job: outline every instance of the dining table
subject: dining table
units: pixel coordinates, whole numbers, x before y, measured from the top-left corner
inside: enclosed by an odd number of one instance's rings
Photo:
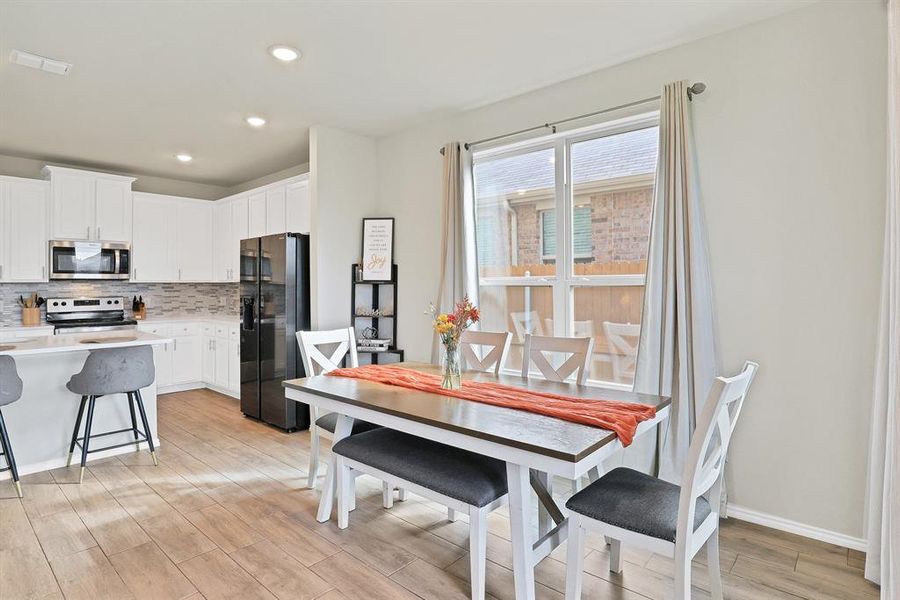
[[[515,593],[517,600],[533,600],[535,596],[534,570],[536,565],[567,539],[567,520],[565,510],[553,496],[552,482],[554,476],[575,480],[601,467],[603,461],[624,448],[617,434],[608,430],[526,411],[349,377],[319,375],[283,381],[286,398],[319,408],[319,412],[333,412],[339,415],[333,439],[335,443],[351,434],[354,420],[358,419],[504,461],[506,465]],[[653,433],[668,417],[671,398],[605,387],[486,372],[463,372],[463,386],[469,381],[493,382],[533,391],[590,399],[645,403],[656,408],[655,416],[638,424],[634,439]],[[336,490],[335,460],[332,454],[321,494],[317,520],[325,523],[331,518]],[[395,365],[434,375],[440,374],[440,367],[426,363],[404,362]]]

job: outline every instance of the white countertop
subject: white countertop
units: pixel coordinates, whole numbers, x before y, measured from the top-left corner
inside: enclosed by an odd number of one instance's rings
[[[143,323],[152,324],[159,324],[189,322],[211,322],[227,324],[236,324],[240,322],[240,317],[236,315],[232,316],[227,315],[195,314],[172,314],[168,315],[153,315],[144,319],[138,320],[138,325]]]
[[[106,332],[92,332],[76,334],[47,336],[23,337],[10,341],[0,342],[0,355],[20,356],[95,350],[97,349],[126,347],[148,345],[160,345],[171,343],[172,339],[159,336],[139,331],[110,331]]]

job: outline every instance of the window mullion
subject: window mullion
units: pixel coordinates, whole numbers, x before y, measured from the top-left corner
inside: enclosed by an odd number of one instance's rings
[[[571,203],[568,196],[569,185],[566,152],[566,143],[565,139],[558,139],[554,145],[555,167],[555,202],[557,235],[556,250],[556,267],[557,279],[554,285],[554,335],[561,336],[571,335],[571,302],[568,282],[571,276],[571,225],[569,215]]]

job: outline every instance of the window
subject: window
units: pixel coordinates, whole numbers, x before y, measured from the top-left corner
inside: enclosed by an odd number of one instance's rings
[[[593,244],[591,228],[591,205],[575,207],[573,216],[574,254],[575,260],[590,259],[592,255]],[[556,260],[556,213],[554,209],[546,209],[541,211],[541,238],[542,260],[547,261]]]
[[[658,141],[658,115],[654,114],[602,126],[582,134],[544,138],[531,144],[476,152],[473,158],[482,329],[511,331],[514,335],[507,368],[521,370],[524,335],[592,336],[595,341],[589,379],[630,388],[633,382],[637,339],[640,329]]]

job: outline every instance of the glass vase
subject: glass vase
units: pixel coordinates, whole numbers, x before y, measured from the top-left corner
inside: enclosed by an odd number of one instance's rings
[[[457,390],[461,389],[461,369],[458,348],[454,347],[444,346],[444,354],[442,364],[442,378],[441,385],[442,389]]]

